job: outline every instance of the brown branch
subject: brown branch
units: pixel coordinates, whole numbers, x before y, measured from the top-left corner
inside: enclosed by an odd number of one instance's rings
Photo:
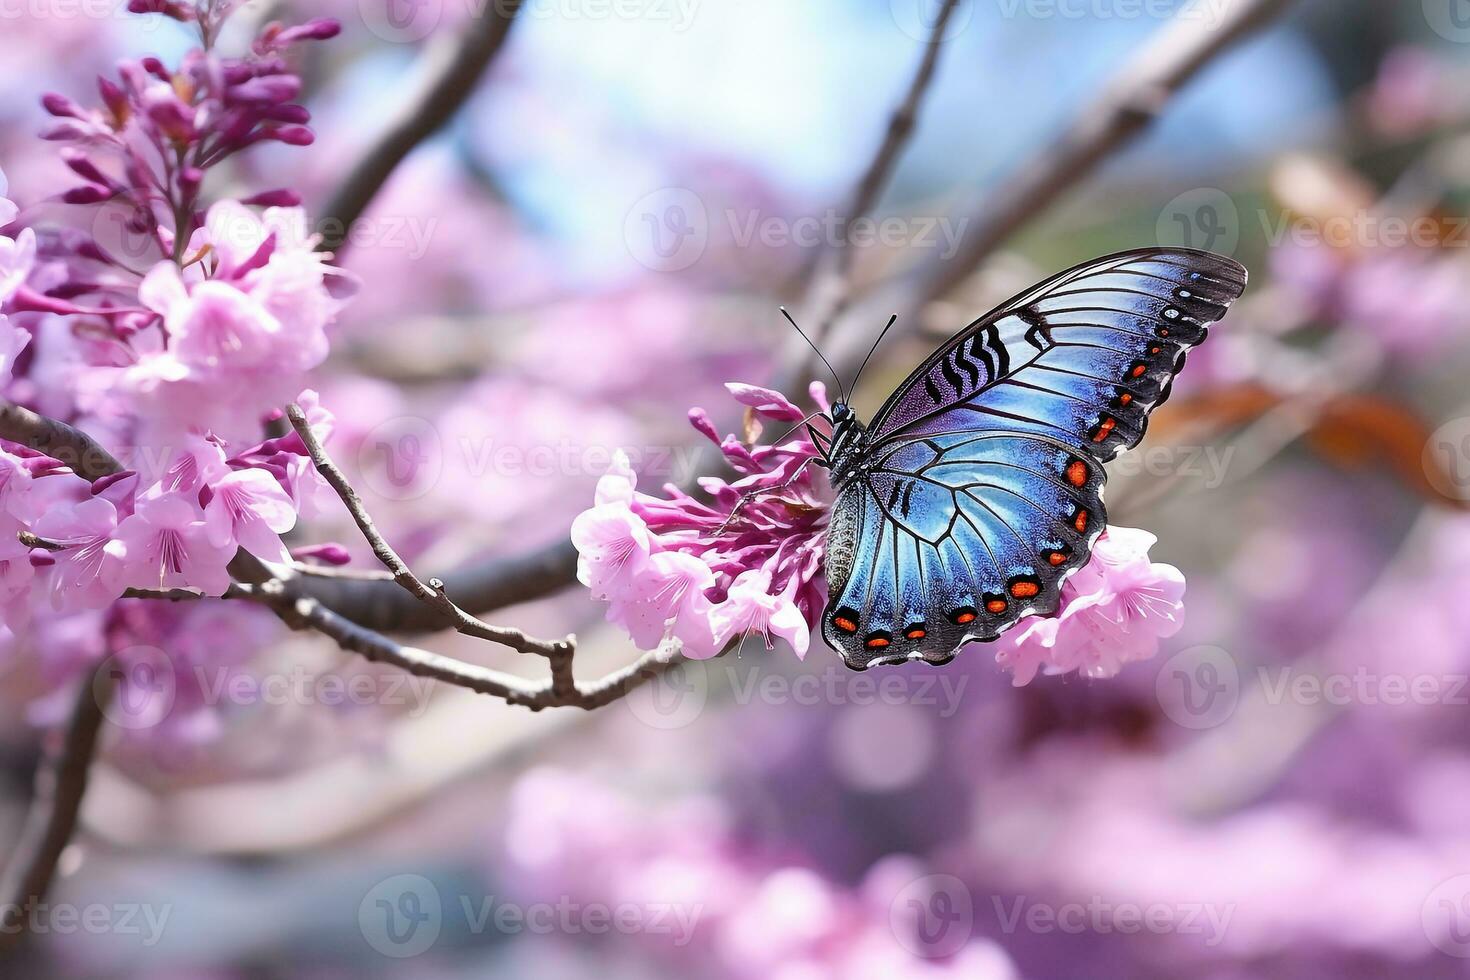
[[[434,45],[424,57],[417,91],[405,101],[321,211],[322,248],[339,252],[347,243],[349,232],[396,167],[415,147],[445,125],[468,100],[480,78],[503,47],[523,0],[497,0],[467,27],[463,35],[450,45]]]
[[[420,648],[404,645],[340,615],[311,598],[293,596],[277,584],[265,586],[246,586],[243,590],[271,608],[292,629],[311,629],[335,641],[341,648],[358,654],[371,661],[396,666],[416,676],[430,678],[534,710],[552,707],[574,707],[590,710],[601,707],[685,659],[677,653],[648,652],[634,663],[591,683],[578,683],[571,673],[571,650],[552,657],[553,675],[549,682],[536,683],[496,670],[454,659]]]
[[[33,912],[46,895],[55,874],[57,863],[75,832],[93,758],[104,719],[104,705],[112,696],[114,677],[110,665],[104,662],[82,679],[65,732],[48,732],[46,751],[37,772],[35,794],[19,839],[0,880],[0,949],[15,944],[29,929]]]
[[[1102,162],[1133,141],[1159,118],[1169,101],[1211,61],[1282,14],[1293,0],[1229,0],[1215,18],[1177,18],[1162,30],[1114,77],[1095,101],[1083,107],[1059,137],[1019,168],[1008,182],[987,194],[988,205],[972,215],[967,227],[973,228],[960,250],[949,260],[936,259],[925,272],[924,296],[943,295],[966,278],[1006,240],[1097,169]]]
[[[43,416],[17,405],[0,400],[0,438],[25,446],[58,460],[89,481],[123,472],[124,466],[84,432],[62,422]]]
[[[854,253],[847,239],[853,222],[872,211],[891,178],[899,157],[907,145],[916,125],[921,106],[931,86],[945,38],[945,31],[960,0],[946,0],[926,42],[924,54],[904,98],[890,116],[884,139],[855,188],[850,202],[842,215],[838,234],[809,273],[808,302],[804,304],[806,315],[812,324],[813,337],[819,341],[836,317],[844,311],[851,297]]]
[[[463,634],[501,644],[523,653],[535,653],[558,661],[569,658],[576,646],[573,636],[557,642],[534,639],[515,629],[490,625],[465,612],[448,597],[444,584],[435,578],[426,583],[419,579],[378,531],[359,495],[343,473],[328,456],[299,405],[292,404],[287,407],[288,419],[306,447],[316,469],[338,495],[377,558],[388,570],[397,584],[421,603],[430,608],[447,624]]]

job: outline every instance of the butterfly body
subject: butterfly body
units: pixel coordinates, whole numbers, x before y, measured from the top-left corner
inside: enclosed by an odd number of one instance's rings
[[[968,642],[992,640],[1026,616],[1056,611],[1064,579],[1088,560],[1093,544],[1106,527],[1102,464],[1141,440],[1149,411],[1164,401],[1185,356],[1245,287],[1245,270],[1231,259],[1187,249],[1147,249],[1110,256],[1061,273],[972,323],[917,367],[866,426],[844,402],[832,406],[830,435],[813,434],[837,495],[829,531],[826,565],[830,599],[821,624],[824,638],[854,670],[915,660],[945,664]]]

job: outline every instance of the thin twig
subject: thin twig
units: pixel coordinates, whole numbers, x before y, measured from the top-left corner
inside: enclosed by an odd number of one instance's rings
[[[937,256],[925,271],[927,296],[942,295],[960,283],[1009,238],[1151,126],[1178,92],[1216,57],[1277,18],[1290,6],[1293,0],[1228,0],[1209,17],[1177,17],[1157,34],[1104,89],[1093,103],[1083,106],[1059,137],[1019,168],[1008,182],[986,194],[987,205],[958,227],[972,229],[961,248],[948,261]]]
[[[824,250],[809,274],[808,298],[804,308],[814,339],[819,342],[836,317],[846,308],[853,290],[852,276],[855,254],[847,239],[852,223],[872,211],[891,178],[901,153],[906,147],[915,128],[920,109],[933,81],[948,25],[960,0],[946,0],[925,44],[924,54],[902,101],[891,114],[884,138],[855,188],[850,202],[842,215],[838,232],[828,249]]]
[[[35,909],[45,896],[54,877],[57,864],[74,833],[100,731],[104,722],[104,706],[111,699],[115,678],[111,666],[104,662],[82,679],[65,732],[49,732],[47,749],[36,775],[36,791],[21,834],[0,880],[0,948],[11,946],[29,931]]]
[[[497,0],[478,18],[473,18],[462,36],[451,43],[434,45],[422,58],[421,78],[416,90],[389,121],[322,210],[319,224],[324,230],[321,248],[339,252],[349,240],[349,232],[397,166],[413,149],[447,123],[474,93],[478,81],[503,47],[523,0]]]
[[[575,638],[571,636],[559,641],[547,641],[533,638],[516,629],[490,625],[465,612],[448,597],[443,583],[435,578],[426,583],[419,579],[378,531],[355,488],[330,458],[313,432],[304,412],[297,404],[290,404],[287,409],[288,419],[306,447],[316,469],[338,495],[376,556],[402,588],[426,605],[436,610],[445,622],[463,634],[498,643],[524,653],[533,653],[557,660],[569,658],[575,647]]]
[[[246,586],[245,591],[271,608],[292,629],[311,629],[332,639],[341,647],[374,662],[393,665],[418,676],[430,678],[534,710],[552,707],[574,707],[590,710],[601,707],[685,659],[677,653],[647,652],[632,664],[591,683],[581,684],[571,676],[571,652],[553,658],[553,679],[539,684],[499,671],[447,657],[421,648],[405,645],[347,619],[313,599],[293,596],[283,589],[264,586]]]
[[[396,582],[392,572],[381,569],[364,569],[317,565],[300,562],[292,562],[289,567],[295,574],[308,577],[361,582]]]

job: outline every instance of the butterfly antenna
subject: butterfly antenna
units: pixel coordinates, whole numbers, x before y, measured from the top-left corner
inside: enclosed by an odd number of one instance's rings
[[[886,334],[896,322],[898,315],[896,313],[891,316],[889,321],[880,333],[865,357],[853,382],[853,388],[855,391],[864,369]]]
[[[838,387],[841,397],[844,402],[848,401],[846,390],[832,365],[816,345],[797,324],[785,307],[781,305],[780,312],[807,343],[827,367]]]

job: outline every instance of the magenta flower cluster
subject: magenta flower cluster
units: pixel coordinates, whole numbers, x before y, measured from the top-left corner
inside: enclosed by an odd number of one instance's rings
[[[0,441],[0,641],[39,648],[72,616],[80,633],[114,637],[129,605],[116,602],[128,590],[186,589],[217,597],[230,587],[229,564],[241,548],[268,562],[290,558],[282,539],[325,489],[299,437],[280,422],[283,403],[299,400],[324,438],[332,420],[307,387],[308,373],[328,356],[330,327],[353,285],[319,250],[294,193],[284,189],[206,205],[204,191],[211,170],[240,151],[267,141],[304,146],[312,141],[306,110],[294,102],[302,86],[282,56],[294,42],[333,37],[338,25],[325,19],[297,27],[269,24],[243,58],[223,58],[212,48],[230,4],[207,0],[196,5],[134,2],[131,10],[195,24],[202,42],[173,70],[154,57],[122,63],[116,80],[98,79],[100,105],[87,108],[62,95],[47,95],[43,105],[57,120],[43,136],[64,143],[62,158],[81,183],[60,193],[62,201],[87,207],[91,229],[24,228],[0,242],[0,349],[0,395],[86,430],[126,469],[94,481],[25,445]],[[18,221],[18,208],[0,195],[0,229]],[[313,557],[343,561],[329,550]]]
[[[707,502],[668,486],[666,499],[637,492],[635,474],[621,454],[597,486],[595,505],[574,520],[571,537],[579,552],[579,579],[609,605],[608,620],[624,628],[639,648],[650,651],[675,642],[686,656],[703,660],[719,654],[734,638],[759,634],[768,650],[778,636],[803,658],[826,601],[826,583],[821,569],[832,496],[821,470],[808,464],[817,451],[805,434],[790,433],[774,445],[756,442],[766,421],[799,430],[806,413],[778,392],[741,383],[726,386],[746,411],[746,439],[720,438],[703,409],[691,410],[690,423],[718,446],[728,464],[742,475],[733,483],[712,477],[701,480]],[[1125,663],[1155,656],[1160,641],[1182,629],[1184,578],[1176,568],[1147,558],[1155,536],[1143,531],[1113,526],[1099,538],[1090,562],[1064,582],[1061,609],[1054,615],[1029,619],[996,642],[995,655],[1019,687],[1040,673],[1112,677]],[[810,394],[821,410],[829,409],[823,386],[814,383]]]
[[[732,483],[713,477],[700,481],[709,501],[701,501],[669,485],[667,500],[635,491],[635,475],[622,454],[597,486],[595,506],[574,520],[571,537],[580,554],[579,578],[596,597],[610,601],[609,620],[622,625],[640,648],[650,650],[677,640],[685,655],[699,659],[714,657],[736,636],[759,635],[769,650],[778,636],[804,657],[813,620],[820,615],[826,591],[821,569],[830,500],[816,468],[806,465],[816,450],[803,432],[773,445],[753,444],[764,421],[792,427],[805,415],[779,392],[733,383],[726,387],[747,410],[747,440],[720,436],[702,409],[690,411],[691,424],[718,447],[727,463],[743,476]],[[814,384],[811,396],[826,407],[824,388]]]

